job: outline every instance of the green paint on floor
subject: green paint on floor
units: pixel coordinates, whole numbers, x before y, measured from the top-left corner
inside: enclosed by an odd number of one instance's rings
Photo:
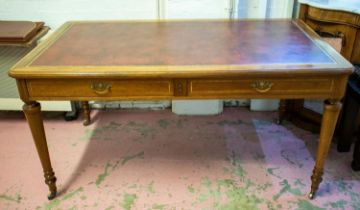
[[[162,204],[153,204],[152,209],[155,210],[165,210],[163,209],[167,206],[166,205]]]
[[[133,155],[125,155],[122,159],[122,163],[120,164],[124,165],[129,161],[135,159],[144,159],[144,151],[142,151],[138,153]]]
[[[72,198],[73,197],[78,193],[83,191],[83,187],[81,187],[77,189],[64,195],[62,198],[62,200],[66,200]]]
[[[228,179],[218,180],[212,183],[208,178],[204,178],[200,187],[199,191],[201,192],[197,200],[202,203],[211,202],[211,207],[208,209],[228,210],[239,209],[258,209],[258,205],[264,201],[255,194],[250,192],[246,187],[239,187],[234,180]],[[225,199],[227,202],[223,203],[222,201]]]
[[[109,162],[105,165],[104,170],[104,172],[98,175],[98,176],[95,182],[96,186],[99,186],[105,179],[109,174],[109,170],[108,172],[110,166],[111,166]]]
[[[147,191],[150,193],[155,193],[154,186],[154,181],[153,181],[147,185]]]
[[[296,185],[294,186],[299,186],[303,187],[307,186],[299,179],[296,179],[294,183]]]
[[[171,123],[167,120],[165,119],[161,119],[159,120],[158,121],[158,125],[163,128],[166,129],[170,124]]]
[[[264,192],[269,188],[273,186],[274,185],[270,182],[266,182],[266,183],[262,185],[258,184],[256,189],[259,191],[264,191]]]
[[[178,128],[183,128],[183,120],[179,119],[178,121],[177,119],[176,126]]]
[[[339,200],[335,202],[330,202],[327,204],[324,205],[327,207],[331,207],[333,209],[338,209],[345,210],[346,208],[346,204],[347,206],[348,202],[344,200]],[[360,206],[357,207],[360,209]]]
[[[22,197],[18,194],[15,196],[11,196],[7,194],[0,194],[0,201],[1,199],[13,202],[20,203],[22,199]]]
[[[115,206],[110,206],[106,208],[104,209],[106,210],[110,210],[115,208]]]
[[[284,150],[283,151],[282,149],[280,153],[283,158],[291,164],[294,165],[299,166],[297,167],[302,168],[303,166],[303,164],[297,159],[295,159],[297,158],[292,156],[297,153],[293,152],[295,151]]]
[[[298,196],[302,195],[301,194],[301,193],[300,189],[296,188],[292,188],[288,182],[288,181],[289,180],[285,179],[280,183],[283,187],[280,191],[280,192],[273,196],[273,199],[274,201],[279,199],[283,194],[288,193]]]
[[[194,189],[193,185],[188,186],[187,188],[190,193],[194,193],[195,191],[195,187]]]
[[[131,210],[131,209],[137,198],[137,195],[135,194],[131,194],[125,193],[123,196],[123,201],[122,199],[121,207],[125,208],[123,209],[126,210]]]
[[[274,171],[275,170],[280,169],[278,168],[268,168],[267,171],[269,174],[274,176],[278,178],[282,178],[280,176],[275,174]]]
[[[57,198],[45,204],[44,207],[45,210],[50,210],[54,209],[60,205],[63,201],[68,200],[72,198],[80,192],[84,191],[83,190],[83,187],[80,187],[64,195],[60,198]]]
[[[90,140],[91,138],[94,134],[95,130],[93,129],[86,128],[85,131],[85,133],[83,137],[81,137],[81,140]]]
[[[47,210],[51,210],[57,207],[61,204],[61,200],[59,199],[55,199],[53,200],[48,203],[44,205],[44,209]]]
[[[149,135],[153,133],[154,130],[146,123],[137,123],[133,121],[130,121],[127,125],[127,127],[129,127],[133,130],[137,132],[142,136],[144,137],[148,137]]]
[[[76,205],[73,206],[68,209],[69,210],[74,210],[78,209]]]
[[[325,210],[325,208],[321,208],[317,206],[313,205],[313,204],[306,200],[299,200],[297,204],[298,206],[297,205],[297,210]]]

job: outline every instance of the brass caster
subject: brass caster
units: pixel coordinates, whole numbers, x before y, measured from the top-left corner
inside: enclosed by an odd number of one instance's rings
[[[51,192],[48,196],[48,200],[51,200],[55,198],[57,193],[55,192]]]
[[[310,200],[314,199],[315,194],[313,193],[315,192],[310,192],[308,196],[308,197]]]
[[[83,123],[84,126],[87,126],[91,124],[91,121],[89,120],[85,120]]]

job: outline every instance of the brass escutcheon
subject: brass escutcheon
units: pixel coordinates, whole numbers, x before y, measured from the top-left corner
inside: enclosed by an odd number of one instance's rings
[[[251,86],[254,89],[258,92],[263,93],[267,92],[272,88],[273,84],[272,82],[268,81],[256,81],[252,83]]]
[[[99,95],[105,95],[109,93],[111,89],[112,85],[110,83],[100,82],[95,82],[91,84],[91,88],[93,91],[94,92]]]

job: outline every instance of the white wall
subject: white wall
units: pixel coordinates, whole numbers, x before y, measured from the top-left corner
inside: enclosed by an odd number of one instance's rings
[[[230,10],[230,4],[231,0],[162,0],[163,3],[161,9],[164,19],[205,19],[224,19],[229,18]]]
[[[108,19],[155,19],[159,18],[166,19],[189,19],[205,18],[209,19],[214,18],[229,18],[233,11],[235,18],[278,18],[291,17],[293,4],[294,0],[56,0],[0,0],[0,19],[5,20],[21,20],[44,21],[54,29],[69,20],[85,20]]]
[[[0,19],[7,20],[21,20],[44,21],[52,28],[55,29],[63,23],[69,20],[85,20],[108,19],[156,19],[158,16],[158,0],[0,0]]]

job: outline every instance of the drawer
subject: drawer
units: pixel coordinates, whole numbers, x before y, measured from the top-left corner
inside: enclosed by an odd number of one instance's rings
[[[359,27],[360,25],[360,19],[358,15],[354,13],[339,11],[323,9],[318,8],[309,6],[306,17],[312,19],[320,21],[329,22],[333,23],[334,24],[340,24],[349,25],[353,27]]]
[[[336,24],[307,19],[306,24],[308,25],[317,32],[320,36],[324,36],[337,37],[342,38],[342,42],[341,53],[346,59],[350,60],[352,55],[353,48],[354,48],[356,33],[357,33],[357,29],[349,26],[347,25]]]
[[[35,79],[27,81],[27,87],[30,97],[39,99],[44,98],[48,99],[55,98],[82,98],[89,97],[93,98],[122,99],[130,98],[128,99],[139,98],[146,99],[147,97],[158,98],[173,96],[173,84],[172,80],[153,79],[143,80],[84,80],[86,79],[78,80],[63,79],[61,80],[47,80]]]
[[[223,98],[249,96],[259,98],[267,98],[266,96],[275,98],[279,96],[296,97],[294,98],[307,97],[310,95],[319,96],[329,96],[334,85],[332,79],[267,79],[198,79],[189,81],[189,96],[217,96]]]

